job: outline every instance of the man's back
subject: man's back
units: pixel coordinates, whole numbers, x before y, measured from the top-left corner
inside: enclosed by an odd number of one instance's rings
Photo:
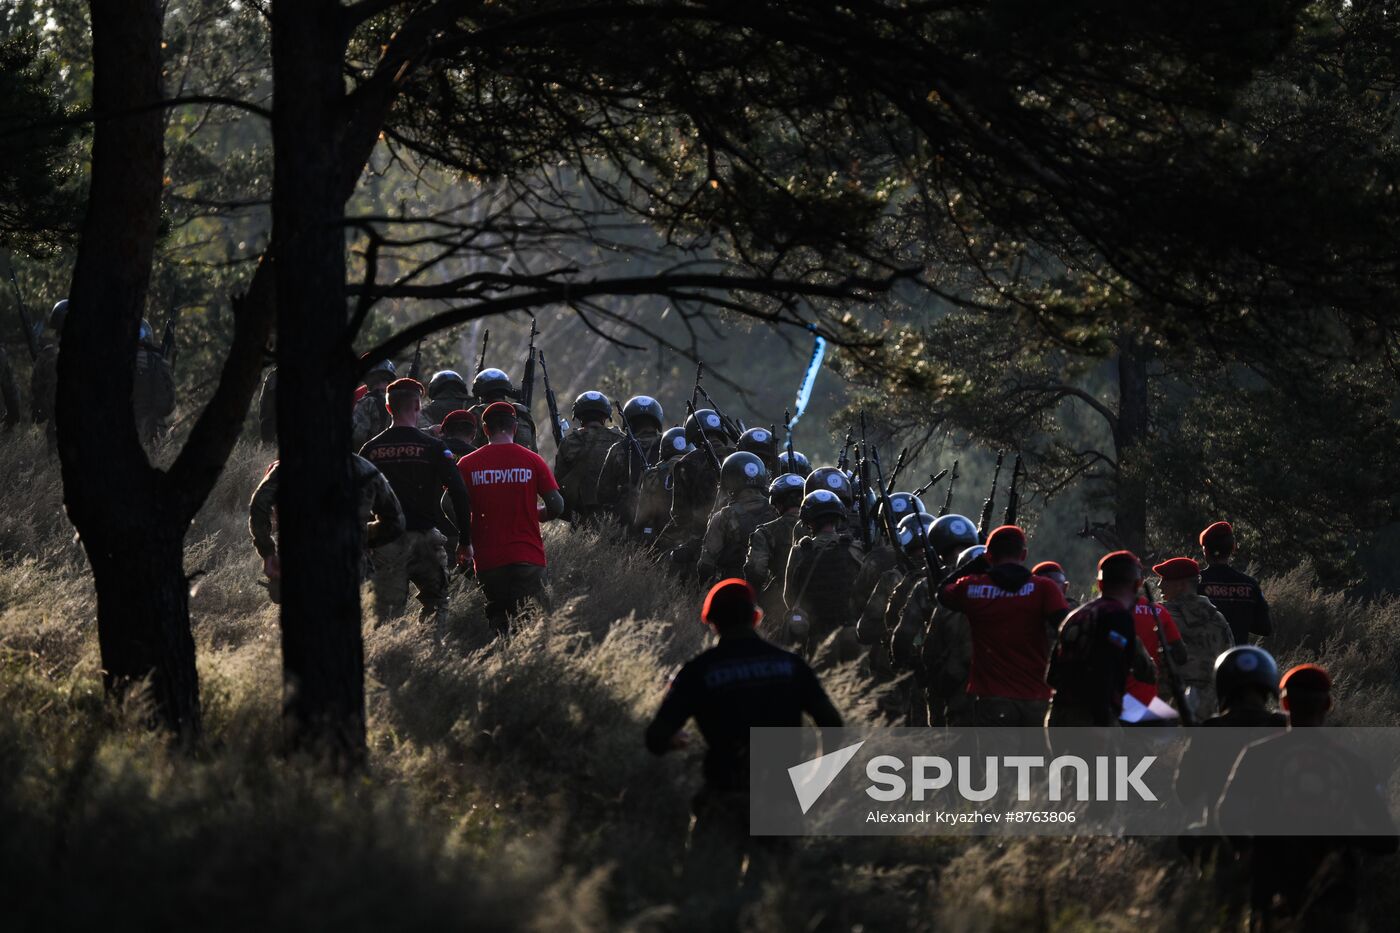
[[[1051,626],[1069,609],[1059,586],[1047,578],[1034,576],[1022,564],[1004,563],[991,568],[987,573],[966,576],[942,587],[938,600],[949,608],[964,614],[969,621],[973,651],[968,691],[972,695],[1021,699],[1048,700],[1051,693],[1044,677],[1049,658]]]
[[[1047,679],[1055,690],[1054,703],[1057,709],[1068,703],[1089,713],[1095,725],[1110,725],[1118,719],[1127,682],[1131,658],[1137,641],[1134,613],[1118,599],[1099,597],[1074,610],[1062,623],[1049,666]]]
[[[443,488],[452,480],[451,468],[455,458],[443,442],[415,428],[405,427],[390,427],[364,445],[361,455],[378,469],[388,481],[403,509],[407,531],[424,531],[430,528],[442,529],[447,522],[440,505]]]
[[[1212,602],[1229,623],[1234,645],[1247,645],[1251,634],[1266,636],[1274,633],[1267,603],[1257,580],[1223,563],[1212,563],[1201,570],[1199,594]]]
[[[654,752],[665,751],[665,742],[692,716],[708,745],[704,774],[709,785],[738,790],[748,787],[749,728],[801,726],[803,713],[810,715],[818,726],[840,726],[841,720],[808,664],[799,657],[752,634],[739,637],[727,637],[680,668],[647,733],[647,746]]]
[[[478,572],[517,563],[545,566],[546,562],[539,522],[538,498],[559,488],[544,459],[537,454],[516,443],[489,443],[460,459],[457,468],[467,486],[472,510],[471,541],[475,554],[475,565]]]

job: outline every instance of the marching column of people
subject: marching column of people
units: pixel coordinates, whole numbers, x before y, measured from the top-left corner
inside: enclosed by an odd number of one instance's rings
[[[493,630],[508,636],[513,620],[531,604],[549,605],[542,523],[560,518],[639,545],[684,585],[709,587],[700,615],[718,642],[680,669],[646,732],[645,747],[658,754],[687,745],[685,722],[694,719],[707,746],[702,791],[695,797],[688,874],[703,864],[708,878],[731,884],[747,856],[750,878],[770,868],[783,847],[747,833],[749,727],[813,723],[823,728],[842,724],[818,672],[851,661],[883,689],[878,718],[894,725],[1116,729],[1125,724],[1129,699],[1147,723],[1174,715],[1205,728],[1250,727],[1277,730],[1280,738],[1324,722],[1332,701],[1330,678],[1319,667],[1296,668],[1280,679],[1272,656],[1249,640],[1273,633],[1269,608],[1257,581],[1231,566],[1237,547],[1233,525],[1213,522],[1198,537],[1205,564],[1181,555],[1154,564],[1163,600],[1153,601],[1140,556],[1117,550],[1099,560],[1092,598],[1076,605],[1064,564],[1048,559],[1029,566],[1030,541],[1012,517],[989,533],[990,498],[981,525],[957,513],[929,514],[918,493],[873,490],[864,470],[813,465],[795,449],[781,450],[771,430],[737,425],[713,408],[690,407],[685,425],[667,428],[663,407],[650,395],[635,395],[617,409],[602,391],[585,391],[574,400],[572,431],[549,397],[556,447],[554,471],[535,450],[537,428],[504,370],[482,368],[470,385],[454,370],[438,370],[426,390],[385,361],[370,368],[352,414],[357,436],[368,433],[352,461],[360,491],[367,566],[381,623],[403,611],[411,582],[417,587],[421,619],[440,615],[447,601],[449,560],[476,577]],[[1293,754],[1317,751],[1300,735],[1285,744],[1243,746],[1235,769],[1223,772],[1186,750],[1177,773],[1177,794],[1214,831],[1236,874],[1247,877],[1254,916],[1339,916],[1354,906],[1358,855],[1394,851],[1394,836],[1259,846],[1231,828],[1262,805],[1237,789]],[[273,591],[280,571],[275,528],[276,462],[250,502],[250,532]],[[1328,747],[1355,780],[1358,811],[1390,826],[1358,763]],[[1281,696],[1285,714],[1269,709]]]

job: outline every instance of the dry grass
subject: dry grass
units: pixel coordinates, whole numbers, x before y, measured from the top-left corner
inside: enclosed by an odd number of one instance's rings
[[[0,448],[0,473],[12,479],[0,491],[0,824],[0,864],[11,928],[169,927],[223,929],[334,926],[343,929],[486,928],[789,929],[1169,929],[1210,926],[1209,906],[1168,842],[1093,840],[954,843],[927,839],[811,840],[790,871],[743,907],[683,889],[677,875],[699,755],[658,761],[643,751],[640,735],[673,667],[703,644],[694,599],[638,555],[587,533],[550,528],[554,610],[533,620],[508,645],[491,642],[480,595],[463,585],[442,625],[366,618],[372,771],[351,783],[328,778],[307,762],[279,757],[280,658],[276,615],[258,584],[259,565],[247,541],[245,503],[269,456],[263,448],[243,444],[188,537],[187,568],[196,578],[191,606],[207,720],[207,741],[194,760],[170,754],[127,713],[109,708],[98,692],[93,595],[41,437],[31,429]],[[1280,626],[1280,660],[1318,659],[1338,672],[1344,715],[1350,723],[1394,724],[1399,720],[1400,606],[1322,593],[1302,571],[1268,583]],[[851,720],[869,715],[872,702],[855,671],[828,677],[832,694]],[[1369,907],[1377,919],[1396,907],[1386,893]]]

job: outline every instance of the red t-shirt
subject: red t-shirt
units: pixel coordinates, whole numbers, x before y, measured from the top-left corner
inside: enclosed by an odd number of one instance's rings
[[[546,462],[537,454],[517,444],[489,444],[461,458],[458,467],[469,492],[472,514],[471,535],[475,568],[478,572],[518,563],[546,566],[538,513],[538,498],[560,488]]]
[[[969,621],[972,644],[971,672],[966,690],[970,695],[1031,700],[1048,700],[1053,692],[1045,680],[1050,648],[1048,618],[1069,609],[1061,588],[1052,579],[1030,575],[1018,589],[1006,590],[997,585],[990,574],[978,574],[961,578],[943,589],[941,601],[950,608],[965,614]]]
[[[1162,668],[1162,658],[1163,646],[1157,636],[1155,621],[1147,599],[1140,596],[1134,609],[1134,620],[1137,637],[1150,651],[1160,675]],[[1158,696],[1158,687],[1154,684],[1145,684],[1133,678],[1130,672],[1127,683],[1127,692],[1145,705],[1154,697]],[[1157,611],[1161,619],[1163,632],[1169,645],[1181,640],[1180,632],[1170,614],[1164,606],[1158,605]]]

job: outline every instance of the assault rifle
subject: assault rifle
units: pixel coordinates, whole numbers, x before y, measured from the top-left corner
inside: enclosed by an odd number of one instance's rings
[[[960,478],[959,469],[959,461],[955,459],[949,479],[949,483],[943,504],[939,513],[939,517],[946,515],[950,512],[956,481]]]
[[[532,314],[527,354],[521,384],[520,401],[527,409],[531,409],[535,382],[536,354],[535,339],[538,333],[535,319]]]
[[[984,544],[990,532],[996,493],[1003,464],[1004,456],[1004,451],[998,451],[995,466],[994,476],[989,494],[984,504],[979,523],[979,536]]]
[[[901,449],[898,455],[896,463],[888,479],[888,483],[882,486],[886,495],[892,494],[895,490],[895,484],[905,465],[908,452],[908,447]]]
[[[844,442],[839,454],[837,464],[837,468],[843,472],[848,472],[850,460],[849,455],[853,440],[852,433],[849,429],[845,436]]]
[[[173,367],[173,359],[176,346],[176,336],[175,329],[177,312],[172,310],[168,316],[164,327],[160,347],[160,356]]]
[[[1025,475],[1022,456],[1018,454],[1014,462],[1007,506],[1004,515],[1003,525],[1015,525],[1017,521],[1020,497],[1019,482]]]
[[[724,432],[732,442],[737,442],[744,429],[741,423],[736,423],[727,417],[707,391],[702,385],[703,371],[703,361],[697,361],[696,379],[693,398],[697,396],[703,399],[708,406],[719,416]]]
[[[945,468],[936,474],[930,474],[930,478],[928,482],[914,491],[913,495],[916,497],[921,497],[944,478],[949,474],[949,469]]]
[[[628,419],[619,415],[619,419],[628,441],[632,449],[628,456],[628,484],[633,488],[637,487],[637,482],[634,478],[633,461],[631,453],[635,452],[641,461],[643,473],[651,466],[644,449],[638,440]]]
[[[722,470],[722,465],[710,441],[707,433],[704,429],[704,425],[700,425],[699,433],[701,441],[701,447],[705,450],[712,465],[716,472],[717,480]],[[697,425],[699,422],[694,403],[690,401],[687,405],[687,413],[690,418],[695,418]]]
[[[544,385],[547,405],[549,412],[553,436],[557,445],[562,443],[565,434],[569,428],[568,422],[560,416],[556,397],[549,380],[546,361],[543,352],[538,351],[538,362]],[[483,340],[483,354],[486,344]]]
[[[486,367],[486,359],[489,340],[489,328],[484,330],[481,346],[480,354],[477,365],[475,375],[479,375]]]
[[[887,490],[877,446],[871,449],[871,458],[873,462],[876,474],[879,507],[883,517],[882,524],[892,546],[898,549],[898,530]]]
[[[422,339],[420,339],[416,346],[415,351],[408,373],[408,377],[412,379],[421,381],[422,347]]]
[[[23,300],[22,295],[13,267],[9,271],[9,279],[15,295],[16,307],[30,356],[32,361],[37,359],[39,349],[35,330]]]
[[[1144,591],[1153,620],[1163,668],[1167,674],[1170,690],[1182,723],[1186,726],[1194,726],[1198,724],[1194,709],[1191,707],[1187,693],[1175,661],[1171,656],[1153,588],[1150,581],[1144,581]],[[1148,648],[1149,655],[1156,654]]]

